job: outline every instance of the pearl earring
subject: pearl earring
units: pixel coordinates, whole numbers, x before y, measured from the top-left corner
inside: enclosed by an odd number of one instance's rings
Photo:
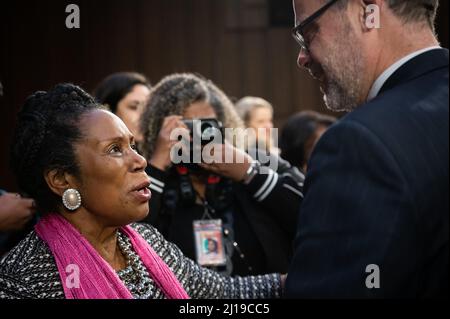
[[[64,192],[64,193],[62,197],[63,204],[68,210],[73,211],[77,210],[81,205],[81,196],[79,192],[75,189],[69,189]]]

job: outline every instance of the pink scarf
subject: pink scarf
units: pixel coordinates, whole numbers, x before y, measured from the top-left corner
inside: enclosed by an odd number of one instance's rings
[[[49,247],[55,259],[61,279],[66,299],[132,299],[133,297],[111,266],[105,261],[85,238],[65,219],[61,215],[54,213],[42,218],[35,228],[37,234]],[[136,253],[140,256],[150,275],[157,285],[169,299],[188,299],[189,297],[173,273],[147,242],[132,227],[127,226],[120,229],[128,236]]]

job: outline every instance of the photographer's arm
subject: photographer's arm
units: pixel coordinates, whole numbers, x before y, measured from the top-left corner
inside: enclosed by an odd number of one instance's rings
[[[256,174],[246,186],[247,189],[256,202],[267,211],[271,212],[273,217],[279,224],[289,235],[293,241],[295,237],[297,221],[301,203],[303,199],[303,189],[304,175],[297,169],[291,166],[280,158],[276,158],[278,162],[276,171],[266,166],[261,166],[258,170]]]
[[[261,166],[246,186],[247,189],[256,202],[273,214],[275,220],[279,221],[280,226],[289,234],[290,238],[294,239],[296,230],[297,218],[300,206],[303,196],[303,185],[304,177],[297,168],[292,167],[286,162],[276,155],[272,155],[273,157],[267,162],[276,165],[269,165],[275,169],[265,166]],[[218,157],[215,162],[211,164],[201,164],[201,167],[222,176],[227,177],[237,182],[245,183],[251,164],[254,160],[251,156],[241,150],[237,149],[227,142],[222,147],[221,162]],[[225,154],[229,154],[234,153],[233,159],[241,159],[230,163],[225,162]]]

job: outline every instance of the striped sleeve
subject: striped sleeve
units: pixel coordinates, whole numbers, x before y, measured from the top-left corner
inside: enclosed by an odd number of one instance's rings
[[[293,195],[299,198],[303,198],[303,183],[304,177],[299,171],[296,175],[291,172],[285,172],[281,174],[267,167],[262,166],[260,172],[252,181],[248,186],[249,190],[256,201],[261,202],[267,199],[277,188],[280,190],[289,192]]]
[[[249,184],[245,186],[247,190],[255,201],[263,209],[271,213],[283,229],[288,233],[290,238],[295,238],[297,219],[300,210],[300,206],[303,199],[303,191],[304,175],[298,169],[288,165],[284,165],[275,171],[266,166],[262,166],[259,173],[252,180]]]
[[[154,192],[158,193],[159,194],[163,194],[165,186],[165,184],[167,173],[156,168],[156,167],[151,166],[147,168],[147,173],[149,177],[151,182],[150,189]]]

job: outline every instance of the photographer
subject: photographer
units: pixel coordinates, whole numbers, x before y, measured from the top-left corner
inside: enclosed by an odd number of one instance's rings
[[[149,103],[142,118],[141,129],[144,134],[142,149],[149,163],[147,171],[151,178],[153,195],[150,205],[150,213],[145,221],[157,227],[167,239],[178,245],[185,255],[195,260],[203,266],[208,266],[227,275],[244,275],[274,272],[286,273],[291,256],[291,248],[294,237],[297,214],[302,198],[303,175],[295,168],[271,153],[270,163],[277,163],[277,170],[264,166],[228,141],[215,147],[219,150],[233,154],[236,158],[240,156],[243,160],[230,163],[218,161],[210,164],[202,163],[195,164],[189,163],[173,164],[170,151],[180,142],[170,137],[175,128],[190,131],[191,138],[196,135],[195,121],[218,130],[225,128],[239,129],[244,126],[230,101],[223,92],[210,82],[191,74],[176,74],[164,78],[151,92]],[[217,238],[217,253],[211,257],[202,253],[204,240],[209,237]],[[194,149],[190,157],[198,155]]]

